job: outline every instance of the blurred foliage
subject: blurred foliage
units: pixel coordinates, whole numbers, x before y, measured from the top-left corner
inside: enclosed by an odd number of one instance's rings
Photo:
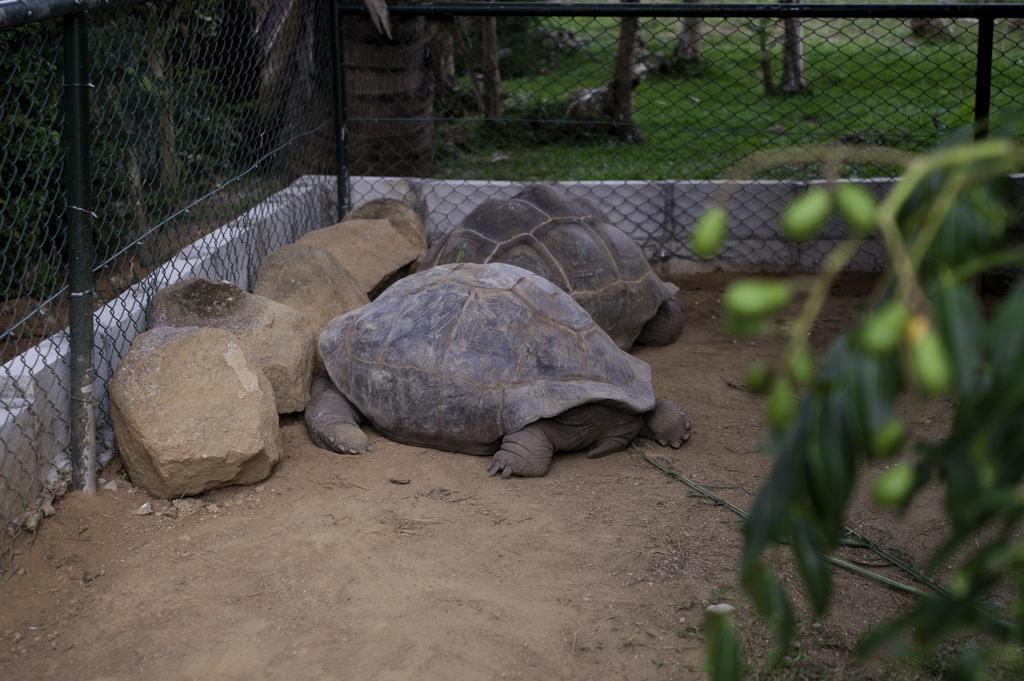
[[[1021,536],[1024,507],[1024,308],[1024,245],[1013,242],[1024,204],[1007,175],[1024,169],[1024,151],[1009,140],[994,139],[975,143],[954,143],[910,161],[902,178],[878,205],[867,191],[849,191],[849,185],[832,185],[828,195],[800,196],[784,216],[790,236],[816,235],[836,206],[851,227],[809,287],[780,281],[745,280],[732,285],[723,298],[727,321],[755,334],[774,327],[770,322],[790,293],[803,294],[803,309],[790,327],[787,349],[772,367],[752,366],[747,378],[751,389],[765,392],[770,434],[766,447],[776,461],[755,502],[746,525],[741,578],[760,615],[772,625],[779,645],[777,660],[785,653],[794,629],[793,608],[765,553],[774,544],[788,545],[813,611],[824,615],[833,594],[828,554],[844,539],[844,520],[852,492],[871,464],[894,460],[874,483],[874,502],[905,511],[927,485],[940,486],[945,493],[946,535],[931,557],[928,571],[954,566],[948,588],[923,579],[930,588],[907,612],[877,628],[863,640],[862,651],[913,651],[926,660],[946,642],[957,641],[962,653],[950,672],[953,678],[982,679],[992,667],[1024,671],[1024,541]],[[876,228],[891,262],[855,327],[835,339],[821,358],[812,358],[807,337],[836,277]],[[902,398],[947,400],[952,412],[952,427],[939,441],[920,439],[903,422]],[[724,233],[720,208],[696,229],[702,254],[713,254]],[[979,277],[996,270],[1016,280],[1008,294],[996,300],[980,297]]]
[[[169,5],[143,5],[90,15],[89,57],[92,80],[90,120],[94,258],[97,266],[174,212],[255,161],[274,138],[255,129],[260,59],[254,41],[255,13],[244,0],[197,0]],[[0,196],[0,240],[6,253],[0,264],[3,299],[52,296],[62,283],[64,262],[62,171],[62,33],[60,21],[49,21],[0,32],[0,102],[4,119],[0,131],[0,175],[6,184]]]
[[[55,22],[28,26],[15,31],[0,31],[0,83],[3,123],[0,127],[0,173],[4,186],[0,194],[0,239],[5,257],[0,260],[0,286],[5,298],[40,295],[55,288],[59,280],[59,268],[51,263],[56,252],[58,261],[62,243],[60,218],[63,212],[60,176],[63,155],[57,117],[61,97],[59,64],[56,60],[60,43],[60,27]],[[23,257],[10,257],[19,252]]]

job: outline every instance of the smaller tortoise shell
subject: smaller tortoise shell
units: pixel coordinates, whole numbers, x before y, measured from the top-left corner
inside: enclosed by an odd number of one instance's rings
[[[614,405],[630,413],[645,413],[655,406],[649,366],[621,350],[568,295],[543,278],[515,266],[460,264],[434,267],[395,283],[373,302],[334,319],[319,338],[319,351],[333,383],[382,433],[398,441],[473,453],[494,452],[502,437],[540,419],[552,417],[583,404],[598,402]]]
[[[433,249],[427,258],[427,265],[461,262],[483,263],[498,262],[516,265],[542,276],[570,294],[623,349],[630,348],[646,323],[655,315],[663,302],[675,294],[677,288],[661,281],[651,268],[639,247],[587,201],[569,199],[550,186],[533,185],[508,200],[487,200],[475,209]]]

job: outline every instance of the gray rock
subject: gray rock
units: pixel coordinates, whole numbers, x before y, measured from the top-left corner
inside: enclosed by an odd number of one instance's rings
[[[422,253],[423,249],[414,246],[396,231],[387,220],[369,220],[360,219],[345,221],[330,227],[310,232],[297,242],[323,249],[333,256],[353,275],[367,295],[372,298],[400,276]]]
[[[154,298],[151,327],[206,327],[223,329],[236,335],[246,354],[266,377],[272,387],[278,413],[300,412],[304,409],[308,398],[313,366],[315,337],[300,313],[288,306],[257,295],[250,294],[229,283],[198,279],[188,279],[158,292]]]
[[[314,334],[318,335],[331,320],[344,313],[369,302],[367,295],[353,276],[327,251],[307,244],[295,243],[277,249],[263,260],[254,289],[254,294],[289,306],[301,314]]]
[[[277,412],[270,383],[236,336],[222,329],[159,327],[138,336],[109,383],[111,411],[119,454],[134,484],[160,499],[195,494],[227,484],[253,484],[267,477],[282,454]]]

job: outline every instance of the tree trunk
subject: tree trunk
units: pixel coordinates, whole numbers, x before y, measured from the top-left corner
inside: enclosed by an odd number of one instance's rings
[[[499,57],[498,53],[497,24],[497,17],[484,17],[482,28],[482,40],[484,96],[484,116],[489,119],[498,119],[501,115],[501,79]]]
[[[755,19],[755,29],[758,36],[763,87],[765,96],[774,95],[774,83],[771,64],[771,52],[769,46],[769,28],[772,22],[768,19]]]
[[[638,25],[638,19],[634,17],[621,18],[617,53],[613,79],[608,88],[607,114],[613,119],[613,135],[625,140],[638,140],[638,134],[632,119],[634,79],[634,61],[635,47]],[[626,2],[636,2],[639,0],[622,0]]]
[[[432,164],[433,146],[433,79],[427,63],[425,36],[425,19],[421,17],[391,16],[392,40],[379,33],[368,18],[347,16],[344,25],[345,72],[349,138],[348,159],[353,173],[383,175],[421,175],[429,173]]]
[[[429,61],[432,74],[435,97],[440,98],[449,96],[455,89],[456,80],[455,73],[455,54],[453,21],[429,19],[427,25],[427,48],[429,52]]]
[[[684,73],[699,74],[700,66],[700,45],[703,19],[699,17],[683,17],[676,50],[676,60]],[[694,5],[702,0],[684,0]]]
[[[806,86],[804,78],[805,69],[803,35],[803,18],[785,18],[783,69],[781,91],[788,94],[795,94],[803,92]],[[782,0],[783,4],[792,4],[797,0]]]
[[[167,59],[166,49],[168,40],[178,21],[180,9],[174,8],[166,13],[150,7],[146,30],[146,38],[144,49],[154,85],[154,96],[159,106],[159,134],[161,185],[167,196],[172,196],[180,192],[181,182],[177,154],[177,130],[174,119],[174,100],[169,83],[173,78],[171,63]]]

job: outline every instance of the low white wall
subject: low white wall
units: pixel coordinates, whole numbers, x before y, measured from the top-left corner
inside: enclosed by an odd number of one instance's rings
[[[97,421],[97,454],[102,464],[110,458],[113,447],[113,434],[107,414],[107,383],[135,336],[147,328],[149,307],[155,292],[186,277],[198,276],[229,281],[247,290],[264,254],[293,241],[309,231],[336,222],[336,212],[327,212],[334,199],[334,188],[317,179],[304,177],[202,238],[182,249],[170,260],[94,312],[94,392],[99,410]],[[0,499],[0,524],[18,520],[26,501],[34,504],[65,492],[70,477],[69,438],[69,344],[66,329],[0,366],[0,474],[7,480],[0,490],[8,498]]]
[[[590,181],[556,182],[567,194],[591,201],[608,215],[612,222],[639,243],[651,261],[663,272],[680,273],[718,269],[733,271],[810,271],[816,269],[832,246],[842,237],[843,227],[836,219],[829,223],[820,241],[798,244],[783,239],[777,230],[780,212],[797,195],[819,181],[754,180],[728,183],[730,231],[720,255],[710,263],[691,257],[688,245],[692,226],[726,182],[701,181]],[[510,198],[529,183],[517,182],[417,179],[382,177],[352,177],[351,198],[353,205],[381,197],[401,199],[414,203],[425,221],[432,241],[458,225],[477,205],[490,198]],[[853,271],[879,271],[885,268],[884,250],[879,243],[868,242],[850,264]],[[887,179],[857,180],[881,197],[892,183]],[[333,177],[317,177],[318,182],[333,182]]]

